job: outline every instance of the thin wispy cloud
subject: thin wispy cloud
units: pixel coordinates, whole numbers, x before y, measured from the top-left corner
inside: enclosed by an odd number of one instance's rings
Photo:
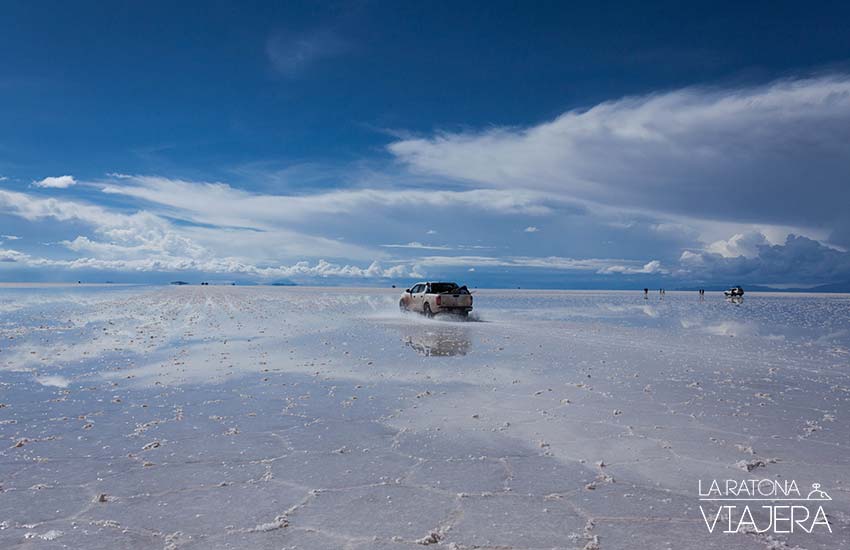
[[[338,34],[329,29],[320,29],[309,32],[287,32],[283,31],[272,34],[268,39],[266,45],[266,53],[272,67],[277,73],[290,78],[297,76],[311,66],[325,59],[334,57],[345,53],[349,46]]]
[[[441,250],[445,251],[454,250],[477,250],[492,249],[496,248],[495,246],[483,245],[462,244],[448,245],[432,245],[426,244],[416,241],[412,241],[404,244],[384,244],[378,245],[384,248],[420,250]]]
[[[468,266],[485,267],[537,268],[550,270],[573,271],[603,272],[607,269],[614,268],[610,273],[625,272],[625,268],[637,270],[644,269],[645,265],[635,261],[623,259],[609,259],[593,258],[581,259],[555,256],[541,257],[513,256],[436,256],[432,255],[419,258],[416,262],[419,267],[464,267]],[[646,269],[653,269],[657,264],[650,262],[651,266]]]
[[[533,191],[489,189],[478,189],[458,191],[442,190],[418,190],[362,188],[358,189],[343,189],[305,194],[282,194],[276,195],[250,192],[222,183],[195,182],[158,177],[136,176],[126,180],[99,184],[104,193],[132,197],[148,203],[181,211],[190,219],[200,222],[234,226],[250,226],[261,227],[281,221],[310,218],[320,215],[359,213],[369,208],[380,207],[399,209],[411,209],[429,207],[465,207],[505,214],[545,215],[552,212],[543,194]]]
[[[420,242],[413,241],[403,244],[383,244],[379,246],[387,248],[414,249],[419,250],[452,250],[456,247],[454,247],[443,245],[427,245]]]

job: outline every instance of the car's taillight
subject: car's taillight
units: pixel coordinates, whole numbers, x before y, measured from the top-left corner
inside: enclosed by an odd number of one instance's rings
[[[436,305],[441,305],[441,296],[438,295],[436,298]]]

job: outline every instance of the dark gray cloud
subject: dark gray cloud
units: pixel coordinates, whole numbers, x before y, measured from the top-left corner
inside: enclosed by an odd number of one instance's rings
[[[832,229],[829,239],[830,242],[850,250],[850,215],[846,215],[836,223]]]
[[[850,254],[824,245],[814,240],[793,234],[788,236],[784,244],[773,245],[761,244],[756,246],[757,254],[753,257],[742,256],[732,257],[725,257],[718,253],[685,251],[682,256],[681,263],[685,272],[678,275],[686,278],[719,282],[759,284],[791,284],[808,285],[841,282],[850,282]]]

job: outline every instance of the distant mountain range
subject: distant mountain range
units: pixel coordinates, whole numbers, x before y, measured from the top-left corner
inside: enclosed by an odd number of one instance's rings
[[[746,291],[765,292],[792,292],[815,293],[850,293],[850,281],[846,282],[831,283],[808,288],[778,288],[765,285],[742,285]],[[691,290],[695,291],[702,287],[708,291],[714,291],[727,290],[729,286],[720,287],[716,285],[708,285],[700,287],[681,287],[676,290]]]
[[[850,293],[850,282],[840,282],[821,285],[810,288],[796,288],[778,289],[767,286],[753,286],[748,289],[756,291],[771,291],[794,292],[813,292],[836,293]]]

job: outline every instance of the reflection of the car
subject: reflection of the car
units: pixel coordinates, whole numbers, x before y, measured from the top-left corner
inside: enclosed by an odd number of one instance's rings
[[[739,295],[734,295],[736,296],[727,296],[726,299],[728,302],[733,303],[737,305],[741,305],[742,304],[744,300],[743,296]]]
[[[472,346],[468,330],[462,327],[447,327],[415,326],[409,328],[403,336],[403,342],[420,354],[426,356],[447,356],[466,355]]]

